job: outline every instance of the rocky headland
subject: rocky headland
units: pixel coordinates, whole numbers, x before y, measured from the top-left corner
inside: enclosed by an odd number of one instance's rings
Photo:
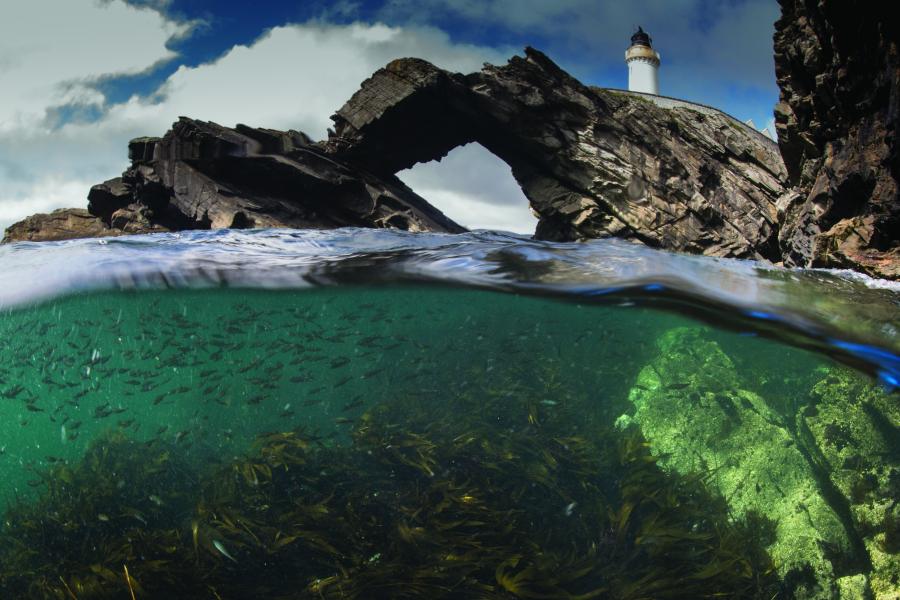
[[[301,132],[238,126],[231,128],[183,117],[161,138],[138,138],[129,144],[130,167],[119,177],[91,188],[86,209],[63,209],[47,215],[35,215],[8,228],[3,241],[43,240],[189,229],[271,227],[326,228],[345,226],[392,227],[412,231],[460,232],[464,230],[395,177],[396,173],[417,163],[439,159],[458,146],[476,141],[508,164],[538,219],[536,238],[563,241],[615,236],[666,249],[714,256],[762,259],[791,266],[847,267],[885,278],[900,278],[898,239],[900,161],[896,146],[900,110],[896,29],[874,4],[861,9],[840,8],[837,2],[782,0],[782,18],[776,23],[775,56],[782,101],[776,106],[778,145],[718,110],[682,102],[663,103],[645,95],[585,86],[532,47],[503,66],[488,65],[472,74],[449,73],[421,59],[399,59],[374,73],[332,118],[336,124],[326,140],[315,142]]]

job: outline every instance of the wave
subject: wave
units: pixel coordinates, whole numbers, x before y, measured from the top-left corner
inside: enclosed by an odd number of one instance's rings
[[[0,247],[0,309],[11,310],[70,295],[105,290],[227,287],[281,289],[363,284],[437,284],[552,297],[582,303],[649,306],[678,312],[750,335],[760,335],[821,352],[879,378],[888,389],[900,385],[898,326],[899,284],[841,270],[787,269],[752,261],[675,254],[615,239],[568,243],[537,241],[520,235],[488,231],[454,234],[409,233],[391,230],[344,228],[332,230],[214,230],[35,243],[22,242]]]

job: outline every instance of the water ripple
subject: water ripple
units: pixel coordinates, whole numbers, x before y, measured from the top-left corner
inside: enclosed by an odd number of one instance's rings
[[[898,330],[900,298],[900,284],[872,279],[849,271],[778,268],[756,262],[674,254],[614,239],[575,243],[552,243],[499,232],[475,232],[464,234],[417,234],[388,230],[347,228],[332,230],[217,230],[38,243],[22,242],[0,247],[0,308],[11,309],[76,293],[108,289],[242,287],[292,290],[312,286],[393,283],[438,283],[548,296],[581,302],[647,305],[685,313],[714,324],[824,352],[880,378],[887,387],[895,387],[900,377]]]

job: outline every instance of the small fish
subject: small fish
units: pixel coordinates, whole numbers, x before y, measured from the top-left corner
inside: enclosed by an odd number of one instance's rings
[[[224,546],[221,542],[217,540],[213,540],[213,544],[217,551],[227,558],[233,562],[237,564],[238,561],[226,550]]]
[[[345,357],[340,357],[331,361],[330,366],[333,369],[341,367],[348,364],[350,361],[350,359]]]
[[[545,400],[540,401],[540,405],[541,404],[545,406],[555,406],[559,403],[556,401],[547,399]]]
[[[362,396],[358,395],[341,409],[343,411],[347,411],[352,409],[358,407],[363,404],[364,400]]]
[[[360,346],[367,347],[375,345],[375,343],[382,338],[379,336],[374,335],[372,336],[368,336],[358,341],[357,344]]]
[[[352,380],[352,376],[346,376],[341,379],[334,384],[333,387],[335,389],[340,387]]]

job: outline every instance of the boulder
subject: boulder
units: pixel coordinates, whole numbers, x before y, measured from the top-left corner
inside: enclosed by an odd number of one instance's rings
[[[771,520],[772,531],[768,549],[791,598],[837,598],[839,577],[868,572],[859,563],[858,550],[849,540],[847,525],[821,489],[817,474],[784,418],[773,404],[744,385],[731,358],[700,328],[681,327],[668,331],[657,340],[659,356],[640,371],[628,397],[635,409],[617,420],[619,427],[638,424],[663,468],[684,474],[704,474],[726,499],[736,518],[755,512]],[[857,567],[846,573],[844,563]]]
[[[17,241],[55,241],[75,238],[96,237],[103,237],[121,235],[122,231],[108,227],[104,221],[87,210],[75,208],[73,209],[59,209],[47,214],[35,214],[7,228],[1,243],[9,243]]]

